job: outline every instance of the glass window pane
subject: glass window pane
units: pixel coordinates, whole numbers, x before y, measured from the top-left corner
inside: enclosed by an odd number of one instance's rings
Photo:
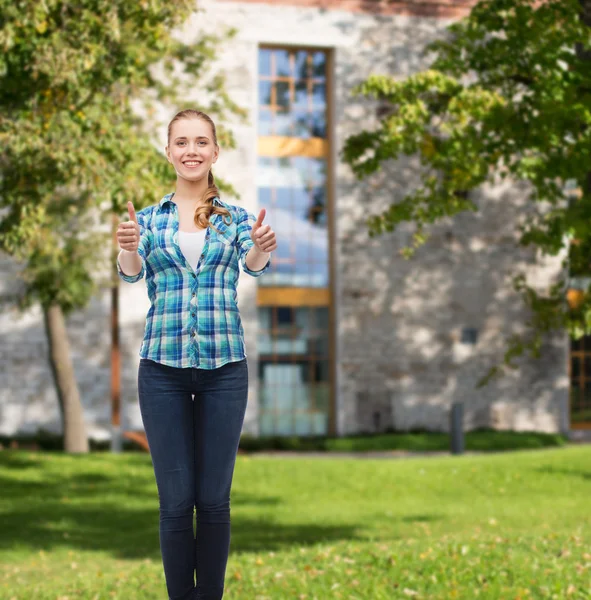
[[[281,239],[281,243],[278,243],[277,249],[273,252],[279,257],[284,257],[287,259],[291,257],[291,253],[293,250],[294,234],[288,211],[280,211],[275,210],[276,220],[276,224],[274,228],[276,232],[277,237]],[[287,263],[283,263],[282,268],[284,271]]]
[[[308,71],[307,62],[308,64],[308,51],[297,51],[295,55],[295,70],[294,77],[301,79],[305,79],[309,76]]]
[[[294,418],[291,412],[279,412],[276,417],[276,435],[290,435],[294,430],[294,426],[293,422]]]
[[[289,356],[293,355],[294,351],[294,344],[297,342],[289,335],[279,335],[274,338],[275,340],[275,350],[276,354],[285,356]]]
[[[310,344],[310,352],[311,358],[314,357],[314,360],[325,358],[328,354],[328,331],[315,327],[311,330],[309,346]],[[311,377],[316,377],[313,373]]]
[[[272,207],[271,204],[272,192],[271,188],[267,187],[258,187],[258,206],[259,210],[262,208],[270,209]]]
[[[274,166],[274,177],[273,181],[276,188],[283,188],[298,189],[304,186],[301,175],[294,167],[293,160],[289,157],[282,157],[277,160]]]
[[[302,375],[302,364],[298,364],[298,382],[293,385],[294,397],[294,409],[300,413],[305,413],[310,410],[310,396],[308,386],[302,383],[303,382]]]
[[[290,107],[290,91],[288,82],[275,82],[275,101],[276,105],[286,109]]]
[[[313,137],[326,138],[326,123],[325,110],[321,111],[313,111],[311,114],[312,129],[312,133]]]
[[[261,108],[259,111],[258,125],[258,129],[259,135],[263,136],[267,136],[272,134],[272,113],[270,109]]]
[[[283,272],[291,272],[292,268],[291,262],[290,260],[292,252],[292,246],[291,233],[290,231],[284,232],[278,232],[277,233],[281,233],[281,243],[278,243],[276,250],[272,252],[275,259],[274,264],[277,269]]]
[[[312,386],[313,394],[313,399],[315,408],[319,411],[328,412],[330,396],[330,385],[326,382],[317,382],[316,385]]]
[[[267,49],[259,49],[259,75],[267,76],[271,76],[271,57],[272,51]]]
[[[325,224],[326,212],[325,191],[325,187],[314,187],[311,196],[312,201],[311,204],[312,211],[311,212],[311,219],[313,223],[322,225]]]
[[[313,76],[316,78],[324,78],[326,74],[326,54],[323,52],[315,52],[312,59],[313,65]]]
[[[260,386],[259,395],[259,410],[264,411],[272,411],[274,403],[273,401],[274,395],[274,390],[273,386],[267,385],[269,386]]]
[[[328,287],[329,281],[328,265],[324,262],[313,262],[311,265],[311,281],[310,285],[314,287]],[[326,259],[328,254],[327,249],[325,252]],[[317,254],[321,254],[320,249]]]
[[[307,307],[299,307],[295,309],[295,323],[299,331],[306,336],[309,336],[311,313],[311,308]]]
[[[314,311],[314,328],[320,330],[327,331],[329,326],[329,315],[328,308],[319,308]]]
[[[271,97],[272,81],[259,81],[259,100],[258,98],[259,105],[271,105]]]
[[[297,156],[292,159],[294,168],[296,169],[302,182],[302,187],[309,187],[310,181],[310,170],[313,159]]]
[[[262,410],[259,410],[259,428],[261,436],[269,436],[273,435],[274,431],[273,419],[272,414],[263,412]],[[262,394],[260,391],[260,395],[262,399]]]
[[[296,80],[295,85],[295,98],[293,104],[298,107],[307,109],[309,105],[307,82],[303,80]]]
[[[300,413],[295,415],[294,435],[304,436],[311,435],[312,431],[312,426],[311,419],[310,415]]]
[[[288,50],[274,50],[275,64],[275,76],[283,76],[287,77],[292,75],[290,67],[289,54]]]
[[[257,348],[259,355],[264,354],[272,354],[272,339],[269,333],[260,333],[257,337]]]
[[[259,307],[258,312],[259,330],[270,330],[272,322],[272,316],[271,307]]]
[[[313,272],[319,277],[322,276],[323,280],[328,278],[329,247],[328,246],[328,230],[324,230],[318,232],[314,239],[311,258],[314,264]]]
[[[317,382],[330,382],[329,361],[327,360],[323,360],[315,362],[315,376]]]
[[[289,419],[291,416],[291,412],[293,409],[293,389],[291,385],[283,385],[277,388],[275,395],[275,405],[280,413],[282,413],[284,418]],[[288,368],[292,365],[272,365],[278,367]],[[289,429],[283,432],[288,434]]]
[[[576,378],[580,377],[580,362],[579,357],[571,357],[571,377]]]
[[[309,139],[311,136],[311,127],[310,123],[309,114],[307,111],[293,111],[293,123],[294,127],[293,132],[294,137],[305,139]]]
[[[292,272],[292,265],[286,265],[285,263],[281,263],[277,262],[274,281],[274,285],[279,286],[295,286],[296,276]]]
[[[310,178],[309,180],[311,185],[318,186],[324,185],[325,180],[326,160],[321,158],[310,159],[309,166]]]
[[[307,220],[307,215],[308,209],[310,202],[310,198],[308,190],[300,188],[298,189],[294,189],[292,197],[293,199],[293,213],[299,215],[299,220]]]
[[[279,110],[275,113],[274,128],[274,135],[285,136],[291,135],[292,123],[292,118],[291,114],[283,110]]]
[[[288,188],[278,187],[276,190],[276,199],[274,208],[289,211],[291,207],[292,203],[292,189]]]
[[[313,86],[312,101],[315,106],[326,106],[326,89],[324,83],[319,84],[314,82]]]
[[[571,384],[569,392],[570,394],[570,414],[572,422],[578,422],[580,418],[580,403],[581,391],[577,384]]]
[[[278,327],[287,326],[291,327],[293,320],[293,308],[289,306],[280,306],[276,308],[276,323]]]

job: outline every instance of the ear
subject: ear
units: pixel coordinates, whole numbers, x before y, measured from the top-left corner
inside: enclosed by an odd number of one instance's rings
[[[216,145],[216,149],[214,153],[213,160],[212,158],[212,163],[215,163],[217,160],[219,156],[219,146]]]
[[[170,156],[169,146],[167,145],[165,148],[165,153],[167,157],[168,162],[172,163]]]

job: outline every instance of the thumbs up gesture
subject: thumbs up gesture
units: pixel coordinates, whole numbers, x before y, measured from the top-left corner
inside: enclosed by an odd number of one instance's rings
[[[140,229],[134,207],[132,202],[128,202],[128,206],[129,220],[120,224],[119,225],[116,234],[117,240],[121,249],[130,252],[137,252],[140,238]]]
[[[262,252],[271,252],[277,248],[275,233],[268,224],[263,227],[263,221],[266,214],[266,209],[262,208],[260,212],[257,220],[254,224],[251,230],[251,236],[256,248]]]

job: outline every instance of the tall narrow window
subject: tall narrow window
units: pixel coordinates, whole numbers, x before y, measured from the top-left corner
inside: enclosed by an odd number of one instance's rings
[[[591,336],[587,335],[576,341],[571,339],[570,364],[570,424],[572,429],[591,429]]]
[[[570,429],[591,429],[591,335],[586,335],[577,340],[570,340],[570,361],[569,368],[570,390],[569,399]],[[591,281],[591,270],[588,259],[591,248],[587,244],[573,238],[569,250],[569,288],[567,298],[572,309],[576,309]],[[571,179],[566,186],[570,204],[578,201],[581,196],[581,191]]]
[[[259,349],[259,422],[261,435],[316,435],[330,433],[331,395],[330,258],[328,204],[327,72],[328,52],[314,49],[259,48],[258,195],[259,208],[266,208],[278,240],[272,268],[260,282],[258,290]]]

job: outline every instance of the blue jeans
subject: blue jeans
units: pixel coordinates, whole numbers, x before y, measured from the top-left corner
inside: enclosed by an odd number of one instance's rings
[[[247,359],[228,363],[216,369],[176,368],[141,358],[138,374],[139,405],[152,459],[159,499],[159,523],[160,545],[169,600],[220,600],[223,596],[225,575],[230,545],[230,493],[237,451],[247,403],[248,385]],[[193,515],[196,509],[196,536],[193,527]]]

